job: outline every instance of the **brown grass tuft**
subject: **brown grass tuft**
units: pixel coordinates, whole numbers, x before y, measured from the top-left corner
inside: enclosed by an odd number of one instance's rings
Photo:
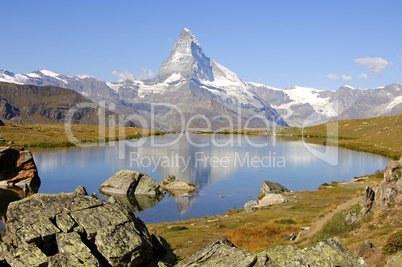
[[[239,247],[252,251],[261,250],[261,248],[268,248],[279,242],[292,232],[297,232],[300,227],[293,225],[278,225],[269,223],[250,228],[246,228],[244,227],[235,229],[224,234],[224,236],[230,240],[234,244]]]

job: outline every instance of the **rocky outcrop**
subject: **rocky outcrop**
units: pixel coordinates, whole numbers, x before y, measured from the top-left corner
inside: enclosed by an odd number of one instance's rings
[[[17,186],[25,189],[25,185],[32,186],[40,184],[40,180],[36,166],[31,152],[21,147],[0,147],[0,186],[6,187],[10,187]]]
[[[360,202],[361,207],[362,205],[361,215],[363,216],[368,213],[371,209],[373,205],[375,197],[375,193],[373,189],[371,187],[367,186],[365,190],[364,196]]]
[[[157,266],[159,262],[167,260],[173,262],[175,257],[164,239],[155,234],[150,234],[142,221],[124,207],[116,197],[110,197],[107,202],[100,199],[95,194],[88,196],[84,188],[79,186],[73,193],[47,194],[35,194],[27,198],[10,203],[7,211],[5,224],[8,243],[0,243],[0,259],[4,259],[7,263],[13,266],[146,266]]]
[[[377,207],[382,208],[387,207],[393,203],[398,203],[402,202],[402,158],[398,161],[393,161],[389,162],[389,164],[386,168],[384,174],[384,179],[377,190],[375,195],[375,200]]]
[[[195,185],[182,181],[178,180],[170,181],[168,179],[164,179],[164,180],[160,182],[161,187],[167,191],[171,192],[174,194],[184,194],[190,192],[197,190],[196,189]]]
[[[289,246],[286,247],[280,246],[270,249],[266,251],[267,256],[278,266],[365,266],[369,266],[367,262],[362,258],[356,258],[336,237],[331,239],[320,242],[314,246],[310,246],[304,249],[299,249]]]
[[[244,249],[238,248],[227,239],[223,237],[219,240],[208,243],[194,253],[188,258],[179,263],[176,267],[186,267],[209,266],[256,266],[257,259],[257,255]]]
[[[261,192],[261,196],[263,196],[267,194],[268,192],[271,193],[277,193],[290,192],[287,188],[282,185],[278,183],[268,181],[264,180],[262,183]]]
[[[111,195],[147,195],[156,196],[163,193],[163,192],[159,184],[153,179],[143,173],[129,170],[121,170],[115,174],[102,184],[99,186],[99,190],[102,194]]]
[[[279,194],[266,194],[262,199],[258,201],[258,207],[264,207],[279,204],[287,202],[293,198],[289,197]]]
[[[245,202],[244,208],[246,212],[252,212],[256,210],[258,205],[258,201],[252,200],[250,201],[246,203]]]
[[[259,267],[268,266],[272,267],[277,266],[351,266],[370,266],[361,258],[357,258],[336,238],[320,242],[316,245],[304,249],[300,249],[290,246],[285,247],[281,246],[276,247],[257,254],[248,251],[237,247],[224,237],[218,241],[214,241],[205,245],[189,257],[178,264],[179,267],[189,266],[193,267],[204,266],[240,266]]]

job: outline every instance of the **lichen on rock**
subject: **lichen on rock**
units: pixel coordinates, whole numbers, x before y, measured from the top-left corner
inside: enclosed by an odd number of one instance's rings
[[[110,197],[108,201],[101,200],[96,195],[88,196],[84,188],[79,186],[73,193],[45,194],[39,193],[18,201],[13,202],[9,205],[6,215],[6,235],[9,240],[8,244],[0,242],[5,261],[12,266],[79,266],[83,263],[83,266],[142,266],[152,262],[156,264],[167,259],[174,263],[175,257],[168,245],[161,237],[157,238],[149,233],[144,223],[130,211],[115,197]]]

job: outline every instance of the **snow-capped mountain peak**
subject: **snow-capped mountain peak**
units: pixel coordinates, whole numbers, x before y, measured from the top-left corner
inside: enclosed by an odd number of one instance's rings
[[[40,69],[42,70],[36,71],[42,73],[43,75],[51,77],[56,78],[59,74],[53,72],[45,69]]]
[[[188,28],[184,28],[181,32],[180,34],[180,38],[188,38],[198,46],[201,47],[196,37]]]
[[[355,88],[349,85],[342,85],[341,88],[345,88],[349,89],[354,90]]]
[[[193,33],[185,27],[180,34],[180,38],[176,42],[167,60],[160,67],[158,76],[154,79],[156,83],[162,82],[173,74],[176,73],[180,73],[182,77],[208,80],[213,81],[213,76],[212,69],[209,58],[205,56],[197,39]]]

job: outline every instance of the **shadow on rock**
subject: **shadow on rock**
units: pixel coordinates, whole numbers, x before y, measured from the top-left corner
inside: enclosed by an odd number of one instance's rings
[[[27,187],[23,189],[19,187],[3,188],[0,187],[0,216],[4,216],[6,213],[8,205],[12,202],[15,201],[19,200],[32,195],[38,192],[39,186],[34,186],[33,188]]]
[[[154,206],[158,203],[164,198],[165,194],[161,194],[159,195],[154,196],[146,195],[113,195],[116,198],[118,198],[121,202],[123,204],[132,212],[134,213],[138,213]],[[102,195],[107,199],[109,199],[112,195],[107,195],[107,194],[103,193]]]

